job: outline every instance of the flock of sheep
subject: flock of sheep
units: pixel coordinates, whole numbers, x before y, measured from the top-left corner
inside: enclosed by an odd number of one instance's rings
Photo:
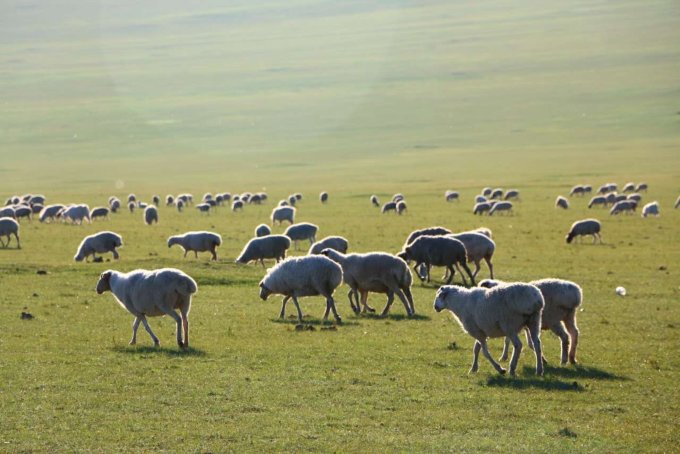
[[[524,283],[507,283],[495,280],[492,259],[497,247],[488,228],[456,233],[438,226],[413,231],[406,239],[401,251],[396,254],[382,252],[348,253],[349,243],[344,237],[330,236],[317,241],[318,226],[310,223],[295,223],[296,204],[303,196],[298,193],[281,200],[271,212],[271,224],[290,223],[283,235],[274,235],[267,224],[258,225],[251,239],[236,259],[236,263],[260,262],[264,268],[264,259],[276,259],[276,265],[267,271],[259,285],[259,294],[264,301],[272,294],[283,295],[280,317],[284,318],[287,302],[293,300],[299,321],[304,319],[297,298],[322,295],[326,300],[324,319],[332,312],[336,322],[341,323],[333,294],[343,282],[347,284],[349,304],[354,313],[376,312],[367,302],[369,292],[384,294],[387,299],[381,315],[387,315],[396,296],[403,304],[408,316],[413,316],[416,312],[412,291],[413,279],[409,264],[421,280],[429,282],[432,266],[446,268],[445,283],[435,294],[434,309],[438,312],[446,309],[452,312],[464,331],[475,339],[471,372],[477,371],[480,350],[499,373],[507,371],[488,353],[487,338],[504,337],[506,341],[501,361],[507,360],[509,343],[514,346],[509,371],[514,375],[522,346],[519,335],[522,330],[526,331],[527,344],[535,353],[537,374],[543,374],[543,361],[540,332],[546,329],[553,331],[561,340],[561,364],[575,363],[579,332],[576,323],[576,312],[582,302],[582,289],[573,282],[556,279],[545,279]],[[127,273],[109,270],[102,273],[96,286],[97,293],[112,292],[119,304],[135,317],[131,344],[135,344],[138,325],[142,323],[156,346],[160,342],[149,326],[146,317],[168,315],[177,322],[177,343],[181,348],[189,345],[189,314],[192,296],[197,290],[197,282],[177,268],[138,270]],[[20,249],[19,220],[37,213],[41,222],[63,221],[77,224],[117,212],[123,203],[116,197],[109,198],[109,206],[91,209],[86,205],[45,205],[45,197],[41,195],[12,196],[0,211],[0,242],[7,247],[13,234]],[[120,258],[117,249],[123,245],[123,238],[114,232],[104,231],[83,238],[74,257],[75,261],[103,260],[95,254],[112,253],[114,259]],[[197,231],[168,237],[167,246],[180,245],[186,255],[190,252],[210,252],[212,260],[218,260],[217,249],[222,243],[221,235],[213,232]],[[620,195],[615,184],[603,185],[598,191],[605,204],[612,204],[612,214],[634,211],[647,184],[626,184]],[[474,214],[512,212],[512,200],[519,200],[519,191],[486,188],[475,199]],[[218,206],[231,203],[232,210],[242,210],[245,204],[260,204],[268,198],[265,193],[224,194],[206,194],[195,209],[208,213]],[[601,223],[593,218],[574,222],[566,238],[568,244],[577,236],[590,235],[600,240]],[[129,211],[144,209],[144,223],[158,222],[159,196],[153,196],[151,204],[142,203],[131,193],[127,201]],[[381,212],[405,213],[406,203],[403,194],[397,194],[382,206]],[[182,210],[194,204],[191,194],[166,197],[166,205]],[[310,247],[307,256],[286,258],[286,251],[294,244],[296,250],[300,241],[309,241]],[[572,189],[569,195],[576,198],[592,191],[590,186],[578,185]],[[643,216],[659,215],[658,204],[654,202],[643,207]],[[490,278],[476,283],[482,260],[487,265]],[[460,200],[457,191],[446,191],[446,201]],[[555,206],[569,208],[568,199],[559,195]],[[451,285],[457,270],[464,286]],[[369,200],[375,207],[381,207],[378,197],[374,195]],[[319,199],[323,203],[328,202],[328,193],[322,192]],[[474,262],[474,272],[467,266]],[[680,206],[679,196],[674,208]],[[589,207],[600,203],[591,201]]]

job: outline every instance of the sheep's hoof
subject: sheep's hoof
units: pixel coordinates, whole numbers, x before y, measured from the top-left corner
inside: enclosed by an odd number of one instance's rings
[[[342,324],[343,323],[341,317],[337,317],[336,319],[336,323],[338,324]]]
[[[473,373],[477,373],[478,370],[479,369],[474,367],[470,369],[468,373],[471,374]]]
[[[499,372],[501,375],[505,375],[507,371],[503,368],[502,367],[499,371]],[[510,371],[510,376],[515,376],[515,371],[513,370]]]
[[[129,345],[136,345],[136,341],[135,340],[131,340],[129,343]]]
[[[159,341],[155,341],[154,343],[154,347],[160,347],[160,343]]]

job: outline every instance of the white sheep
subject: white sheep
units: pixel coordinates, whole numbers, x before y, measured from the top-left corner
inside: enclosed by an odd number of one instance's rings
[[[339,236],[329,236],[312,244],[308,252],[308,255],[319,254],[325,249],[329,248],[340,252],[344,254],[347,252],[349,244],[346,238]]]
[[[180,245],[184,250],[184,257],[186,258],[188,252],[193,250],[196,259],[198,256],[198,252],[211,252],[213,262],[218,260],[216,248],[222,244],[222,239],[220,235],[216,233],[205,231],[191,231],[180,235],[170,236],[167,241],[168,247],[170,248],[174,245]]]
[[[260,298],[266,301],[269,295],[274,294],[284,295],[280,317],[285,319],[285,311],[286,303],[292,298],[298,313],[298,318],[301,323],[303,316],[299,306],[298,297],[322,295],[326,298],[326,309],[324,315],[324,320],[328,318],[329,312],[332,311],[337,323],[343,322],[337,312],[333,296],[334,291],[342,282],[343,277],[341,266],[323,255],[313,255],[302,257],[290,258],[279,263],[269,270],[260,283]]]
[[[386,213],[390,211],[396,211],[397,202],[388,202],[384,204],[381,209],[381,213],[385,214]]]
[[[407,208],[406,202],[404,200],[400,200],[396,205],[396,211],[398,215],[401,215],[406,212]]]
[[[561,364],[565,365],[568,361],[572,364],[576,364],[576,353],[578,342],[579,332],[576,322],[577,309],[582,303],[583,296],[581,287],[575,283],[567,280],[546,278],[529,282],[540,290],[543,296],[545,304],[542,314],[541,325],[543,330],[550,330],[561,339]],[[479,283],[479,287],[490,288],[505,283],[501,281],[484,280]],[[510,339],[506,337],[501,360],[507,361]],[[530,346],[529,337],[527,332],[527,340]]]
[[[84,260],[87,262],[90,255],[92,255],[94,260],[97,260],[96,253],[104,254],[105,253],[111,252],[115,260],[119,259],[119,255],[116,249],[118,247],[122,247],[123,243],[121,236],[111,231],[103,231],[85,237],[80,244],[74,257],[75,261],[80,262]]]
[[[371,195],[370,200],[373,206],[376,207],[380,207],[380,203],[378,197],[375,195]]]
[[[459,192],[450,190],[445,191],[445,199],[448,203],[454,200],[459,201],[459,196],[460,196]]]
[[[39,215],[40,222],[46,222],[49,220],[54,220],[57,216],[66,206],[59,204],[52,205],[44,206]]]
[[[593,196],[589,202],[588,207],[589,209],[596,205],[599,205],[606,206],[608,202],[606,197],[602,196]]]
[[[2,217],[0,220],[0,243],[4,249],[9,246],[11,239],[11,235],[14,235],[17,243],[17,249],[21,249],[20,239],[19,234],[20,225],[17,221],[9,217]],[[2,237],[7,237],[7,244],[3,241]]]
[[[567,199],[565,197],[561,196],[557,196],[555,203],[555,207],[557,208],[557,207],[565,209],[569,209],[569,203]]]
[[[636,210],[637,204],[634,200],[623,200],[615,203],[615,204],[610,211],[610,215],[617,215],[620,213],[632,214]]]
[[[79,205],[73,205],[69,207],[65,208],[61,215],[63,220],[70,220],[74,224],[82,224],[84,219],[91,223],[90,212],[89,206],[85,204],[81,204]]]
[[[622,192],[634,192],[636,187],[635,183],[631,182],[625,184],[622,190]]]
[[[127,205],[130,212],[131,213],[133,213],[135,210],[137,206],[135,202],[133,201],[129,201]]]
[[[255,229],[255,236],[257,237],[261,237],[269,235],[272,233],[271,229],[268,225],[264,224],[259,224]]]
[[[486,197],[490,197],[493,191],[493,188],[489,187],[486,187],[482,189],[482,195]]]
[[[411,244],[418,238],[425,235],[434,236],[442,236],[452,234],[451,230],[440,226],[434,226],[412,231],[407,238],[404,244],[403,248]]]
[[[569,196],[583,196],[585,192],[585,189],[583,185],[575,185],[570,191]]]
[[[477,372],[479,351],[482,350],[484,355],[499,373],[503,374],[507,371],[491,357],[487,344],[487,339],[497,337],[509,337],[514,347],[510,367],[510,374],[514,376],[522,347],[518,334],[523,328],[528,327],[536,358],[536,375],[543,375],[542,349],[540,337],[542,312],[544,305],[544,299],[539,289],[530,284],[514,283],[501,285],[491,289],[479,288],[466,289],[458,286],[442,286],[437,292],[434,303],[434,308],[438,313],[445,309],[451,311],[463,330],[476,340],[473,349],[473,361],[470,373]]]
[[[167,196],[166,194],[165,204],[166,202],[166,207],[170,207],[175,205],[175,197],[172,195],[168,194]]]
[[[476,204],[479,203],[483,203],[488,202],[488,199],[483,195],[476,195],[474,199],[474,203]]]
[[[25,205],[18,205],[14,206],[14,212],[16,220],[19,220],[23,218],[27,218],[31,223],[32,219],[32,210],[29,206]]]
[[[211,208],[212,208],[210,204],[206,203],[200,203],[195,206],[195,209],[199,210],[199,212],[204,213],[208,213],[209,215]]]
[[[295,247],[295,250],[297,250],[298,241],[308,240],[311,246],[316,240],[315,237],[318,230],[318,226],[310,223],[298,223],[290,226],[285,230],[284,235],[288,236],[294,243]]]
[[[180,270],[172,268],[164,268],[155,270],[146,270],[140,269],[127,273],[123,273],[113,270],[108,270],[101,274],[96,287],[97,293],[101,295],[106,291],[111,291],[118,303],[135,317],[133,324],[133,333],[129,345],[136,344],[137,330],[141,321],[156,346],[160,346],[160,342],[149,326],[146,317],[170,315],[175,321],[177,342],[181,348],[187,348],[189,344],[189,326],[188,317],[191,306],[192,295],[197,293],[198,287],[195,281],[189,276]],[[180,315],[176,314],[175,309],[180,309]]]
[[[90,212],[90,217],[93,221],[97,218],[101,218],[108,219],[109,217],[109,212],[110,212],[109,208],[103,207],[94,207]]]
[[[12,206],[7,206],[0,209],[0,218],[8,217],[9,218],[16,219],[15,208]]]
[[[491,208],[491,204],[488,202],[479,202],[474,205],[473,210],[473,214],[477,214],[481,215],[485,212],[489,212]]]
[[[260,261],[264,269],[264,259],[274,259],[278,262],[286,258],[286,250],[289,249],[291,242],[290,238],[284,235],[267,235],[267,236],[251,239],[244,247],[238,258],[234,262],[239,263],[246,264],[252,261]]]
[[[465,247],[469,264],[472,261],[476,268],[471,277],[475,279],[480,270],[480,263],[483,259],[488,267],[491,278],[493,280],[493,265],[491,261],[496,247],[494,241],[488,236],[478,231],[473,231],[447,235],[462,242]],[[462,275],[460,268],[459,271]]]
[[[496,213],[504,212],[509,213],[513,213],[513,206],[512,202],[506,201],[502,201],[494,204],[489,211],[490,216]]]
[[[513,199],[518,200],[520,199],[520,194],[518,190],[516,189],[508,189],[505,194],[504,196],[504,200],[509,200]]]
[[[658,217],[660,214],[660,209],[659,205],[657,201],[653,201],[653,202],[648,203],[643,207],[641,216],[645,218],[649,216],[653,216]]]
[[[276,207],[272,210],[271,217],[272,225],[274,225],[278,222],[281,225],[283,221],[287,221],[293,225],[296,211],[295,207],[287,206],[280,206]]]
[[[593,235],[593,245],[598,239],[601,244],[602,240],[600,232],[601,230],[601,223],[595,219],[584,219],[573,223],[566,237],[566,242],[571,243],[574,238],[587,235]]]

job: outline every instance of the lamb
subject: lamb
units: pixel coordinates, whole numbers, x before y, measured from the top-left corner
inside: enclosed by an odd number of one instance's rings
[[[445,193],[445,198],[446,202],[449,202],[454,200],[459,201],[459,192],[450,190],[447,190]]]
[[[453,232],[446,228],[439,226],[433,226],[435,227],[430,227],[412,231],[407,238],[404,244],[403,248],[411,244],[418,238],[425,235],[434,236],[442,236],[452,234]]]
[[[285,311],[286,303],[292,298],[298,313],[298,321],[302,322],[303,316],[298,303],[298,297],[322,295],[326,298],[326,309],[324,313],[324,320],[326,320],[331,309],[337,323],[341,323],[342,319],[337,312],[333,296],[334,291],[342,282],[343,277],[341,266],[323,255],[313,255],[287,259],[270,269],[260,283],[260,298],[265,301],[272,293],[284,295],[280,317],[285,319]]]
[[[291,242],[290,238],[284,235],[270,235],[263,237],[251,239],[245,246],[239,256],[234,262],[239,263],[246,264],[253,260],[260,261],[264,269],[264,259],[276,259],[277,263],[281,260],[285,259],[286,255],[286,250],[290,248]]]
[[[580,185],[575,185],[577,186],[572,187],[571,192],[570,190],[569,196],[583,196],[585,192],[585,190],[584,186]]]
[[[397,202],[396,209],[397,214],[400,215],[401,215],[406,212],[407,208],[407,206],[404,200],[399,200],[401,201]]]
[[[158,212],[157,208],[153,205],[150,205],[145,208],[144,215],[144,221],[146,225],[151,225],[155,222],[157,225],[158,221]]]
[[[601,227],[601,223],[595,219],[584,219],[573,223],[565,239],[568,244],[571,243],[574,238],[578,236],[593,235],[593,245],[599,239],[600,243],[602,243],[601,233],[600,235]]]
[[[498,202],[493,205],[490,210],[489,213],[490,216],[494,214],[494,213],[507,212],[512,213],[513,207],[513,206],[512,202],[506,201],[501,201],[503,202]]]
[[[321,203],[325,203],[329,200],[328,199],[329,196],[327,192],[321,192],[320,195],[320,199]]]
[[[380,207],[380,203],[378,197],[375,195],[371,195],[370,200],[373,206],[376,207]]]
[[[295,250],[298,250],[297,242],[303,240],[309,240],[311,246],[315,241],[315,236],[318,230],[318,226],[310,223],[297,223],[299,224],[294,224],[288,227],[284,233],[284,235],[288,236],[294,242],[295,246]]]
[[[646,183],[639,183],[635,189],[635,192],[641,192],[643,191],[647,192],[648,186],[648,184]]]
[[[603,196],[594,196],[589,202],[588,207],[589,209],[596,205],[600,205],[605,206],[607,205],[607,199]]]
[[[618,202],[614,205],[610,211],[610,215],[616,215],[620,213],[624,213],[631,214],[636,210],[637,204],[634,200],[624,200]]]
[[[504,200],[509,200],[514,199],[518,200],[520,198],[519,191],[516,189],[511,189],[507,190],[504,196]]]
[[[477,288],[467,289],[456,286],[442,286],[437,292],[434,303],[435,311],[440,312],[445,309],[451,311],[463,330],[476,339],[473,349],[473,361],[470,373],[478,372],[478,359],[480,349],[498,373],[504,374],[506,370],[492,358],[487,345],[487,339],[497,337],[509,337],[514,347],[512,358],[510,364],[510,375],[515,375],[522,346],[518,334],[524,327],[528,328],[530,339],[529,344],[533,344],[536,360],[536,374],[540,376],[543,372],[542,349],[540,337],[542,312],[545,304],[540,290],[533,285],[521,283],[501,284],[493,289]]]
[[[274,225],[278,222],[281,225],[283,221],[287,221],[291,224],[294,224],[294,221],[296,210],[294,207],[286,206],[280,206],[272,209],[271,217],[272,225]]]
[[[96,207],[91,210],[90,214],[90,218],[94,220],[97,218],[101,218],[108,219],[110,210],[108,208],[104,207]]]
[[[196,259],[198,256],[198,252],[211,252],[213,262],[218,260],[216,248],[222,244],[222,239],[220,235],[216,233],[205,231],[191,231],[180,235],[170,236],[167,241],[168,247],[170,248],[174,245],[180,245],[184,250],[184,257],[186,258],[188,252],[193,250]]]
[[[255,229],[255,236],[257,237],[261,237],[266,236],[271,234],[272,232],[269,226],[265,224],[259,224]]]
[[[66,220],[70,219],[74,224],[82,224],[83,220],[87,220],[91,224],[90,211],[89,206],[85,204],[75,205],[65,208],[61,215],[62,219]]]
[[[622,190],[622,192],[626,193],[627,192],[635,192],[636,185],[632,182],[630,182],[625,184]]]
[[[485,212],[489,212],[491,208],[491,204],[487,202],[479,202],[481,203],[476,203],[473,208],[473,214],[477,214],[481,215]]]
[[[166,207],[170,207],[175,205],[175,199],[173,195],[166,195],[165,201]]]
[[[338,236],[329,236],[313,244],[308,251],[308,255],[316,255],[320,254],[325,249],[331,249],[345,254],[348,249],[348,242],[345,238]]]
[[[564,209],[568,209],[569,208],[569,204],[568,200],[564,197],[562,196],[558,196],[556,199],[555,203],[555,207],[559,207]]]
[[[115,248],[122,247],[123,244],[121,236],[111,231],[102,231],[95,234],[87,236],[81,242],[74,257],[75,261],[80,262],[84,260],[87,262],[90,255],[92,255],[94,260],[97,261],[96,252],[101,254],[111,252],[115,260],[119,259],[119,255]]]
[[[344,281],[350,288],[348,295],[350,305],[353,311],[358,314],[363,306],[363,312],[376,310],[367,304],[368,293],[373,292],[387,294],[387,304],[380,315],[384,317],[388,314],[396,293],[404,305],[408,316],[413,316],[415,312],[413,297],[411,292],[412,276],[407,264],[401,259],[390,254],[379,252],[375,252],[364,254],[347,254],[328,248],[320,252],[342,267]],[[359,299],[359,293],[361,293],[361,307]]]
[[[649,216],[653,216],[658,217],[660,214],[660,210],[659,205],[657,201],[654,201],[647,204],[643,207],[641,216],[645,218]]]
[[[180,270],[172,268],[164,268],[155,270],[138,269],[128,273],[123,273],[113,270],[108,270],[101,274],[96,286],[96,292],[100,295],[107,291],[111,291],[118,303],[135,317],[130,345],[136,344],[137,330],[141,321],[157,348],[161,344],[148,324],[146,317],[169,315],[175,320],[177,343],[182,348],[187,348],[189,344],[189,326],[188,317],[191,305],[192,295],[197,293],[198,287],[195,281],[189,276]],[[175,309],[180,309],[180,315],[176,314]],[[184,332],[184,339],[182,335],[182,328]]]
[[[0,244],[3,248],[7,248],[9,246],[11,239],[11,235],[14,235],[17,243],[17,249],[21,249],[20,239],[19,234],[20,227],[19,223],[15,220],[9,217],[0,217]],[[3,242],[3,237],[7,237],[7,243]]]
[[[39,215],[39,219],[41,223],[47,222],[49,220],[54,220],[57,216],[59,212],[65,208],[65,206],[60,204],[56,204],[52,205],[48,205],[42,209]]]
[[[381,213],[384,214],[390,211],[396,211],[396,202],[387,202],[382,206]]]
[[[573,282],[565,280],[548,278],[528,282],[540,289],[545,304],[542,315],[541,322],[542,330],[550,330],[561,339],[561,364],[565,365],[568,361],[572,364],[576,364],[576,351],[578,343],[579,332],[576,322],[577,309],[582,304],[582,288]],[[490,288],[506,283],[501,281],[484,280],[479,283],[479,287]],[[507,361],[510,339],[506,337],[503,351],[500,361]],[[527,331],[527,340],[531,348],[528,331]]]
[[[485,261],[488,267],[491,278],[493,280],[493,265],[491,261],[496,247],[494,241],[489,237],[478,231],[474,231],[447,235],[462,242],[466,251],[468,262],[473,262],[476,268],[471,278],[475,279],[480,269],[480,265],[481,259]]]
[[[446,236],[435,236],[425,235],[419,237],[412,243],[404,248],[397,256],[407,262],[415,261],[414,271],[416,271],[421,264],[425,264],[427,272],[426,279],[430,283],[430,270],[431,266],[445,266],[449,272],[446,284],[451,282],[455,274],[455,266],[462,266],[472,281],[472,285],[475,285],[475,281],[470,270],[467,265],[468,258],[464,244],[460,240]],[[461,274],[464,284],[467,285],[465,278],[461,271]]]

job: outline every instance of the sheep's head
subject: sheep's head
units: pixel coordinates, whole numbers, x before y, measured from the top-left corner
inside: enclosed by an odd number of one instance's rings
[[[570,244],[572,241],[574,237],[574,235],[570,232],[565,238],[567,244]]]
[[[259,285],[260,289],[260,298],[264,301],[266,301],[269,295],[271,295],[272,292],[265,286],[263,282],[262,281]]]
[[[74,256],[74,260],[77,262],[80,262],[84,260],[84,255],[80,251]]]
[[[178,237],[174,236],[172,236],[168,238],[167,243],[169,248],[171,248],[173,245],[178,244]]]
[[[437,292],[435,296],[434,308],[436,312],[440,312],[445,309],[449,309],[449,301],[457,295],[466,290],[465,289],[457,286],[450,285],[446,286],[441,286]]]
[[[111,291],[110,283],[110,279],[112,274],[112,270],[107,270],[101,274],[98,282],[96,286],[96,290],[98,294],[102,294],[106,291]]]
[[[412,250],[410,246],[405,248],[404,249],[404,250],[398,253],[397,256],[407,262],[409,262],[412,258]]]

